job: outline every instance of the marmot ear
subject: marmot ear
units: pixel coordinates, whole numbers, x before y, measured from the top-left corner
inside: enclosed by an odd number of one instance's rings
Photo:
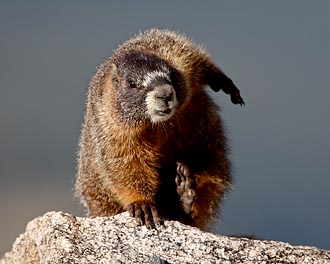
[[[117,66],[116,66],[113,62],[110,66],[109,76],[110,80],[114,86],[117,86],[119,81],[118,78]]]
[[[103,94],[105,92],[113,90],[113,88],[117,88],[119,83],[117,70],[117,66],[113,63],[112,62],[109,66],[109,70],[107,72],[106,76],[105,76],[103,85],[101,90],[99,91]]]

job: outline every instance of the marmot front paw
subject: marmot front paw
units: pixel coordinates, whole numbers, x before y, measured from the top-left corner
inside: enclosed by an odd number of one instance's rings
[[[145,224],[148,229],[156,228],[156,224],[158,226],[163,224],[163,222],[159,215],[157,210],[154,204],[150,202],[145,201],[141,201],[139,202],[131,203],[127,208],[130,215],[130,216],[135,218],[139,225],[143,225]]]
[[[232,103],[235,104],[240,104],[241,106],[245,106],[245,103],[243,99],[240,95],[240,93],[238,89],[237,90],[233,92],[230,94]]]

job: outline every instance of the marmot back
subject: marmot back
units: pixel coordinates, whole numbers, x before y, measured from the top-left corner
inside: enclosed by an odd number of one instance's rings
[[[236,86],[211,60],[208,53],[184,37],[171,31],[153,29],[137,36],[122,44],[99,68],[90,83],[84,120],[81,134],[76,187],[77,193],[86,207],[90,216],[110,216],[126,210],[141,223],[150,227],[160,223],[163,218],[176,220],[195,226],[206,229],[215,217],[223,197],[231,182],[230,163],[227,157],[228,150],[221,120],[217,113],[217,107],[204,90],[207,84],[215,91],[221,90],[230,95],[233,104],[245,104]]]

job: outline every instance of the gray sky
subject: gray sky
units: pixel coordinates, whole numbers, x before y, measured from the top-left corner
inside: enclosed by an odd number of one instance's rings
[[[97,65],[105,59],[119,43],[142,30],[154,27],[175,29],[187,35],[205,47],[212,55],[217,64],[232,78],[240,89],[247,106],[243,108],[232,105],[229,98],[222,93],[210,93],[221,107],[232,149],[235,182],[234,189],[225,203],[220,231],[225,234],[254,234],[260,238],[286,241],[295,244],[305,244],[330,249],[330,157],[330,107],[329,103],[330,93],[330,1],[188,1],[163,1],[158,3],[147,1],[13,1],[0,2],[0,211],[0,255],[9,248],[18,234],[24,231],[27,221],[50,210],[62,210],[82,215],[82,210],[73,198],[76,153],[87,84]]]

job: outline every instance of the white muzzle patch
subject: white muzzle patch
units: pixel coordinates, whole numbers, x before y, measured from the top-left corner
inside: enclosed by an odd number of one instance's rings
[[[175,91],[172,86],[168,84],[164,84],[159,86],[155,89],[147,93],[146,99],[145,99],[147,107],[147,113],[152,123],[156,123],[163,122],[169,120],[173,115],[177,107],[178,103]]]

